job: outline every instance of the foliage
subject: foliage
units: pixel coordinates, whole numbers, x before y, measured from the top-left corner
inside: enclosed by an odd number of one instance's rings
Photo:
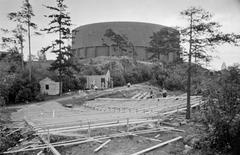
[[[190,7],[190,8],[181,12],[181,15],[186,18],[186,19],[189,23],[190,24],[186,27],[180,30],[181,34],[181,41],[183,45],[188,44],[191,42],[191,44],[189,48],[191,48],[191,53],[194,58],[196,63],[201,62],[199,61],[204,60],[208,62],[211,60],[211,56],[209,52],[214,50],[215,47],[224,43],[229,43],[237,45],[238,40],[239,36],[233,33],[230,34],[221,32],[220,30],[221,26],[219,23],[212,21],[213,16],[210,12],[203,10],[205,9],[194,7]],[[185,49],[185,55],[189,55],[189,51],[188,53]]]
[[[126,83],[126,81],[123,75],[121,74],[114,74],[112,75],[113,81],[113,83],[114,87],[121,86],[125,85]]]
[[[21,56],[19,53],[15,52],[10,52],[2,54],[1,53],[0,60],[0,96],[4,103],[8,104],[8,95],[10,87],[11,87],[15,80],[17,75],[20,74],[21,68],[20,69],[21,63]]]
[[[151,82],[152,84],[156,84],[159,86],[163,88],[164,86],[167,90],[176,91],[174,90],[179,90],[186,91],[187,89],[186,84],[187,86],[187,75],[186,73],[187,63],[178,63],[174,64],[170,64],[162,66],[163,65],[156,65],[152,68],[151,75]],[[192,95],[198,95],[202,93],[208,86],[208,83],[211,79],[208,70],[203,68],[202,67],[198,65],[194,65],[193,68],[192,81],[192,85],[191,89],[192,91]]]
[[[2,127],[0,127],[0,151],[1,155],[4,151],[6,151],[10,148],[15,146],[20,142],[18,141],[22,138],[24,138],[20,133],[20,131],[15,132],[8,136],[5,135],[9,133],[5,131],[4,131]]]
[[[79,89],[84,90],[86,88],[87,80],[85,77],[80,77],[78,78],[79,82]]]
[[[150,47],[147,48],[147,51],[152,53],[153,55],[149,58],[152,59],[156,58],[159,60],[163,60],[159,58],[161,57],[159,56],[163,55],[168,56],[168,55],[170,52],[174,52],[175,53],[180,51],[180,45],[179,32],[173,29],[165,28],[164,28],[157,32],[154,32],[152,36],[149,38],[151,39],[149,45],[150,43]]]
[[[16,78],[16,79],[12,85],[9,90],[8,97],[8,103],[12,103],[12,104],[28,102],[35,101],[36,96],[38,96],[40,88],[39,83],[33,77],[32,81],[29,81],[29,79],[27,77],[28,74],[24,74],[20,77]]]
[[[86,81],[87,83],[86,78],[82,77],[79,78],[67,76],[64,76],[63,81],[63,92],[69,92],[69,90],[72,91],[76,91],[85,89],[86,83]]]
[[[44,16],[50,19],[49,26],[51,27],[43,29],[43,31],[45,31],[48,33],[58,33],[59,37],[55,40],[53,44],[46,47],[41,50],[42,53],[44,53],[52,48],[52,52],[56,54],[57,56],[56,60],[52,63],[50,69],[56,71],[54,70],[58,70],[59,74],[60,90],[60,96],[62,93],[62,88],[63,76],[66,75],[72,74],[70,68],[74,66],[71,59],[72,57],[71,51],[71,47],[67,45],[66,46],[66,41],[70,39],[71,37],[71,32],[70,28],[71,24],[71,20],[69,14],[66,9],[68,7],[64,4],[64,0],[56,0],[57,4],[56,6],[45,6],[46,8],[52,10],[50,11],[54,11],[54,13]],[[56,50],[55,47],[58,46]]]
[[[239,117],[240,109],[240,69],[237,67],[231,67],[227,70],[223,71],[220,76],[212,81],[212,83],[206,91],[207,100],[204,106],[204,119],[207,126],[207,135],[202,143],[203,147],[214,149],[216,151],[225,153],[231,151],[235,154],[237,154],[240,152],[239,148],[240,144],[239,140],[240,134],[240,115]]]
[[[10,104],[11,103],[13,104],[27,102],[39,100],[42,100],[41,96],[39,96],[39,89],[38,80],[34,77],[31,83],[27,77],[29,75],[28,71],[22,71],[20,65],[21,67],[21,58],[22,58],[20,54],[16,52],[11,52],[13,53],[8,53],[0,58],[0,87],[0,95],[6,104]]]
[[[6,37],[4,38],[5,42],[4,41],[5,45],[10,43],[15,42],[15,46],[14,47],[18,49],[16,45],[17,43],[20,47],[22,57],[22,61],[23,59],[23,50],[24,46],[23,43],[25,40],[24,38],[27,32],[28,38],[29,50],[29,54],[30,66],[31,64],[31,34],[30,29],[33,28],[36,35],[40,35],[40,33],[36,31],[37,27],[37,25],[33,22],[32,21],[32,17],[36,16],[35,15],[33,12],[33,10],[31,4],[30,5],[29,0],[24,0],[20,11],[14,12],[10,12],[8,15],[9,20],[13,21],[17,23],[17,29],[16,27],[13,31],[12,29],[13,37],[7,38]],[[29,79],[31,82],[31,67],[29,67]],[[23,60],[22,62],[22,70],[24,66],[23,67]],[[9,30],[4,30],[7,31]]]
[[[115,32],[111,29],[106,29],[104,36],[105,37],[110,40],[111,43],[107,43],[108,41],[106,39],[102,38],[103,44],[104,45],[106,46],[113,47],[113,48],[115,52],[119,52],[122,56],[122,52],[128,52],[132,53],[133,58],[136,54],[133,43],[130,41],[129,40],[126,35],[117,33]],[[130,51],[129,49],[130,46]]]
[[[195,58],[195,59],[196,64],[200,59],[200,61],[205,60],[206,62],[210,61],[211,55],[210,57],[209,51],[213,50],[217,45],[225,43],[231,43],[236,45],[238,43],[239,39],[239,35],[233,34],[224,34],[224,33],[220,31],[220,24],[217,23],[212,21],[212,15],[208,12],[202,9],[203,8],[190,7],[190,8],[181,12],[181,15],[186,18],[189,23],[189,25],[181,30],[181,40],[183,47],[184,45],[189,48],[188,52],[184,51],[184,55],[188,56],[188,64],[187,97],[187,107],[186,118],[190,120],[190,105],[191,83],[191,74],[192,56],[196,57]]]

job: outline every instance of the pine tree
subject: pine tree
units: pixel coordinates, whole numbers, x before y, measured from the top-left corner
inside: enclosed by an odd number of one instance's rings
[[[115,52],[119,52],[122,56],[122,52],[127,52],[129,47],[131,48],[129,52],[133,53],[132,54],[132,57],[135,58],[136,54],[135,49],[133,43],[129,40],[127,36],[123,34],[117,33],[111,29],[106,29],[105,34],[104,32],[104,37],[108,38],[106,39],[102,38],[103,44],[104,46],[113,47],[114,51]],[[108,39],[110,40],[107,40]]]
[[[24,35],[26,32],[26,28],[27,30],[28,39],[29,61],[29,79],[31,82],[31,76],[32,78],[31,71],[32,66],[31,57],[31,32],[30,32],[32,27],[35,31],[37,28],[37,26],[36,24],[32,22],[32,17],[36,16],[34,15],[32,7],[28,0],[24,0],[23,4],[20,11],[14,12],[12,12],[8,14],[8,18],[12,21],[16,22],[18,26],[22,27],[19,30],[20,33],[23,41]],[[23,58],[23,47],[22,45],[21,52]],[[41,33],[35,32],[35,34],[39,35]]]
[[[18,24],[16,28],[12,30],[5,29],[1,29],[4,33],[7,36],[4,36],[1,38],[2,42],[1,46],[9,52],[17,52],[21,51],[21,68],[23,71],[24,67],[23,50],[24,47],[23,44],[25,40],[24,39],[24,34],[22,34],[27,32],[28,31],[21,26],[23,25]]]
[[[181,12],[181,15],[186,18],[189,23],[189,25],[181,30],[181,34],[182,38],[181,40],[182,44],[188,47],[188,51],[189,52],[185,51],[185,54],[188,58],[188,70],[187,93],[187,107],[186,118],[190,120],[190,111],[191,107],[190,102],[191,89],[190,91],[191,85],[191,79],[192,57],[193,55],[195,59],[195,63],[199,62],[200,61],[209,61],[211,60],[211,56],[209,52],[213,51],[216,46],[225,43],[237,44],[239,39],[239,35],[233,34],[225,34],[219,30],[221,26],[219,23],[215,22],[212,21],[212,15],[208,12],[202,9],[203,8],[190,7],[190,8]]]
[[[159,61],[160,59],[160,55],[162,55],[169,56],[167,55],[171,52],[179,52],[180,50],[180,45],[179,32],[176,30],[171,29],[167,28],[164,28],[157,32],[154,32],[152,36],[150,38],[150,47],[147,48],[147,51],[153,54],[150,58],[150,59],[157,58]]]
[[[53,48],[52,52],[56,54],[57,56],[56,60],[51,64],[50,70],[58,70],[59,76],[59,87],[60,89],[59,94],[62,95],[62,89],[63,75],[70,75],[71,73],[69,68],[74,67],[75,67],[72,62],[72,58],[71,60],[72,55],[70,51],[71,51],[71,47],[68,45],[66,45],[66,41],[70,39],[71,39],[71,30],[70,32],[71,20],[69,14],[66,9],[68,7],[64,4],[64,0],[56,0],[57,5],[55,6],[44,6],[48,9],[49,9],[54,12],[54,13],[44,16],[50,19],[49,26],[49,27],[42,30],[48,33],[58,33],[58,38],[54,40],[54,43],[42,49],[41,52],[45,53],[47,51]],[[57,48],[54,47],[58,46],[57,47]]]

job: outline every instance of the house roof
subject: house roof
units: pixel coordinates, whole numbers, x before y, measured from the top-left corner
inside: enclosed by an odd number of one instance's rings
[[[52,82],[57,83],[48,77],[47,77],[45,78],[41,80],[40,79],[40,83],[46,82],[50,81],[48,82]]]
[[[104,76],[109,72],[110,74],[110,71],[108,70],[106,71],[102,74],[97,74],[85,75],[83,76]]]

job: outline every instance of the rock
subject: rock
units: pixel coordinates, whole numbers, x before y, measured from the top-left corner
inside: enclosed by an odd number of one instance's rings
[[[191,146],[185,145],[184,148],[183,154],[188,154],[193,148]]]

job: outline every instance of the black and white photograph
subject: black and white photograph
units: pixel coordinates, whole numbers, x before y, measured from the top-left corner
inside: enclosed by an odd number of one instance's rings
[[[0,0],[0,154],[7,155],[240,155],[240,0]]]

